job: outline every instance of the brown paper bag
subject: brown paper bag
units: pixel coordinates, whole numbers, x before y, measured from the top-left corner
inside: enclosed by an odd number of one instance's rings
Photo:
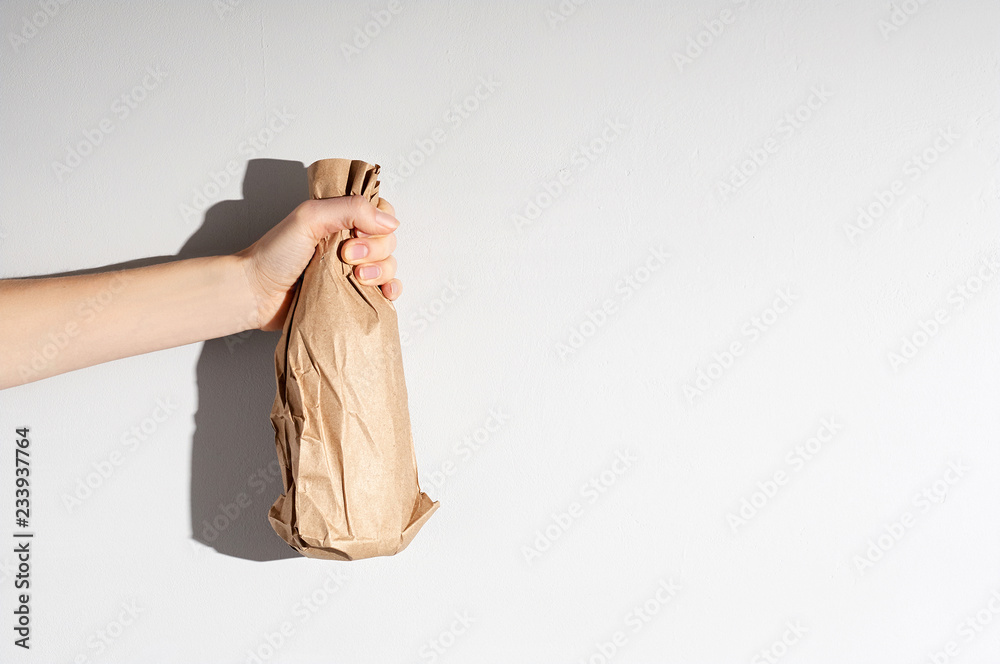
[[[411,433],[396,311],[377,287],[358,284],[350,266],[340,260],[340,244],[352,235],[346,230],[322,240],[300,280],[275,353],[277,392],[271,414],[279,460],[283,473],[284,492],[269,509],[269,520],[276,533],[303,555],[316,558],[350,560],[394,554],[405,548],[439,505],[420,490]],[[310,194],[315,199],[360,194],[379,205],[379,167],[358,160],[326,159],[308,167]]]

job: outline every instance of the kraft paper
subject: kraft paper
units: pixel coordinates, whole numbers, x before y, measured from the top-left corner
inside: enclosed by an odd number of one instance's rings
[[[396,311],[378,287],[358,284],[351,267],[340,259],[340,245],[352,235],[343,230],[322,240],[299,282],[275,354],[277,393],[270,416],[275,433],[278,458],[282,469],[284,491],[269,510],[269,520],[277,535],[303,555],[314,558],[349,560],[396,554],[407,546],[439,505],[420,490],[409,416]],[[361,194],[379,206],[379,166],[357,160],[329,159],[314,162],[308,169],[310,195],[315,199]]]

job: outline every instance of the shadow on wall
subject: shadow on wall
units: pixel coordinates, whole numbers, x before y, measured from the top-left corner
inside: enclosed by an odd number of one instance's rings
[[[197,366],[198,402],[191,462],[190,507],[193,538],[223,554],[256,561],[273,560],[300,556],[271,529],[266,512],[283,489],[275,448],[275,436],[269,418],[276,391],[274,352],[281,332],[250,331],[205,342]],[[309,196],[305,166],[299,162],[268,159],[249,160],[243,184],[243,200],[218,202],[206,211],[204,222],[179,251],[178,258],[234,253],[252,244]]]
[[[205,342],[197,366],[198,404],[192,454],[190,493],[192,537],[222,554],[259,561],[299,557],[271,528],[266,513],[283,488],[269,415],[276,392],[274,353],[281,332],[251,331]],[[233,253],[255,242],[309,196],[306,171],[303,163],[270,159],[249,160],[243,184],[243,200],[222,201],[207,209],[203,224],[174,256],[147,257],[105,266],[43,275],[34,278],[88,274],[141,267],[182,259]]]

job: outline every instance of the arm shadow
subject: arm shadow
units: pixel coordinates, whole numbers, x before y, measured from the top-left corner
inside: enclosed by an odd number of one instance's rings
[[[198,403],[192,449],[190,494],[192,537],[222,554],[259,562],[300,556],[272,530],[267,517],[268,509],[283,489],[280,469],[275,450],[275,436],[269,417],[276,390],[274,351],[281,333],[255,330],[205,342],[197,366]],[[305,166],[299,162],[270,159],[255,159],[248,162],[241,201],[220,201],[206,211],[204,222],[181,249],[176,258],[237,252],[255,242],[309,196]]]
[[[215,549],[217,553],[260,562],[300,556],[272,530],[267,517],[268,509],[283,489],[269,414],[276,394],[274,352],[281,333],[256,330],[205,341],[197,365],[198,405],[192,446],[190,496],[192,539]],[[222,200],[206,210],[203,223],[175,255],[148,257],[110,265],[27,278],[79,275],[140,267],[182,259],[233,253],[252,244],[309,197],[305,166],[299,162],[270,159],[249,160],[243,184],[243,200]]]
[[[191,537],[225,555],[260,561],[300,557],[272,530],[266,513],[283,489],[270,418],[277,383],[274,373],[274,350],[282,333],[254,330],[206,341],[198,359],[198,404],[191,455]],[[206,210],[204,221],[175,256],[153,256],[104,266],[25,278],[43,278],[121,270],[183,259],[234,253],[251,245],[310,196],[305,167],[300,162],[275,159],[251,159],[247,164],[242,201],[220,201]]]

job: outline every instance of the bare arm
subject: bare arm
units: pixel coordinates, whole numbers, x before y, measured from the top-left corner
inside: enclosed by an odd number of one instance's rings
[[[153,266],[96,274],[39,279],[0,280],[0,389],[10,387],[111,360],[223,336],[250,329],[276,330],[282,327],[296,280],[308,263],[320,238],[343,229],[355,229],[362,236],[344,244],[344,257],[364,283],[379,284],[387,298],[396,299],[402,287],[394,277],[395,219],[387,202],[379,210],[358,196],[304,203],[257,242],[238,254],[181,260]]]

